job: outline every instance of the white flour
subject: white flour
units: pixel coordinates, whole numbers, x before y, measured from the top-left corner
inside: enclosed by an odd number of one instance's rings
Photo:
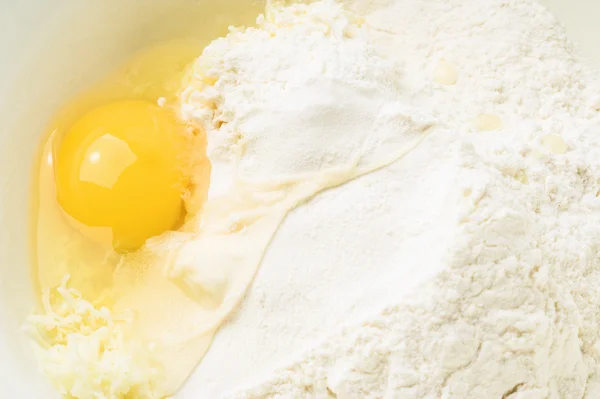
[[[530,0],[397,0],[348,4],[365,13],[364,20],[345,14],[330,0],[273,14],[276,22],[214,43],[199,61],[199,69],[210,72],[190,86],[183,109],[184,116],[207,127],[210,156],[218,172],[238,163],[240,174],[253,179],[310,171],[342,161],[359,150],[376,159],[396,143],[388,128],[396,126],[404,141],[407,129],[417,135],[434,122],[436,127],[415,151],[391,166],[323,194],[289,215],[274,239],[246,301],[221,331],[181,397],[293,397],[473,399],[599,398],[600,336],[600,153],[598,85],[575,59],[564,32],[543,8]],[[435,81],[440,66],[449,64],[458,70],[457,84],[445,86]],[[353,120],[343,111],[346,104],[365,104]],[[491,117],[502,123],[500,130],[485,131]]]

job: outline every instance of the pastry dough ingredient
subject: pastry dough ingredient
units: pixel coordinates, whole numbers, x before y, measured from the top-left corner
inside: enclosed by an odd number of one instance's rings
[[[58,141],[54,162],[58,201],[69,215],[88,227],[108,227],[113,233],[113,247],[119,251],[134,250],[142,246],[147,239],[174,228],[181,219],[184,211],[182,196],[187,188],[182,160],[186,150],[185,132],[173,115],[153,103],[137,100],[115,102],[100,106],[88,112],[75,122],[63,138]]]

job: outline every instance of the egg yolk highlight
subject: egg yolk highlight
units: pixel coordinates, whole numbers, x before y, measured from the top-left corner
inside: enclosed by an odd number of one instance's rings
[[[185,144],[185,133],[173,114],[151,102],[138,100],[112,102],[89,111],[73,124],[58,143],[54,151],[54,168],[58,202],[67,214],[87,227],[105,227],[111,229],[114,249],[120,252],[135,250],[144,244],[147,239],[176,227],[184,212],[182,196],[187,186],[181,158]]]

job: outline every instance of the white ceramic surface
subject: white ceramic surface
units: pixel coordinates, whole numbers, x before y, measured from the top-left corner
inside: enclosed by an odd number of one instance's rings
[[[253,0],[25,0],[0,0],[0,298],[0,398],[55,398],[45,380],[39,376],[27,342],[19,328],[34,304],[29,273],[28,230],[29,193],[34,156],[47,120],[61,103],[100,77],[137,49],[161,40],[192,35],[214,36],[215,26],[223,30],[227,24],[235,20],[234,7],[247,7]],[[600,16],[600,0],[543,0],[565,23],[588,57],[600,62],[600,47],[594,43],[600,35],[600,26],[595,19]],[[214,19],[218,8],[220,16]]]
[[[581,54],[597,67],[600,67],[600,0],[537,0],[549,8],[559,19],[565,26],[569,34],[579,47]]]

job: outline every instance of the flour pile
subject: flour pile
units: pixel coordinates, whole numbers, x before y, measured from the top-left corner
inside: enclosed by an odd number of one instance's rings
[[[287,397],[488,399],[600,398],[600,197],[600,110],[598,79],[577,60],[563,30],[545,9],[531,0],[407,0],[335,3],[330,0],[272,9],[256,29],[236,30],[210,45],[197,62],[190,85],[183,93],[182,116],[207,131],[210,157],[217,170],[255,181],[313,172],[360,156],[367,165],[385,159],[395,148],[415,140],[420,144],[409,154],[391,165],[324,193],[288,215],[271,244],[252,287],[240,309],[220,331],[182,396],[264,398]]]

